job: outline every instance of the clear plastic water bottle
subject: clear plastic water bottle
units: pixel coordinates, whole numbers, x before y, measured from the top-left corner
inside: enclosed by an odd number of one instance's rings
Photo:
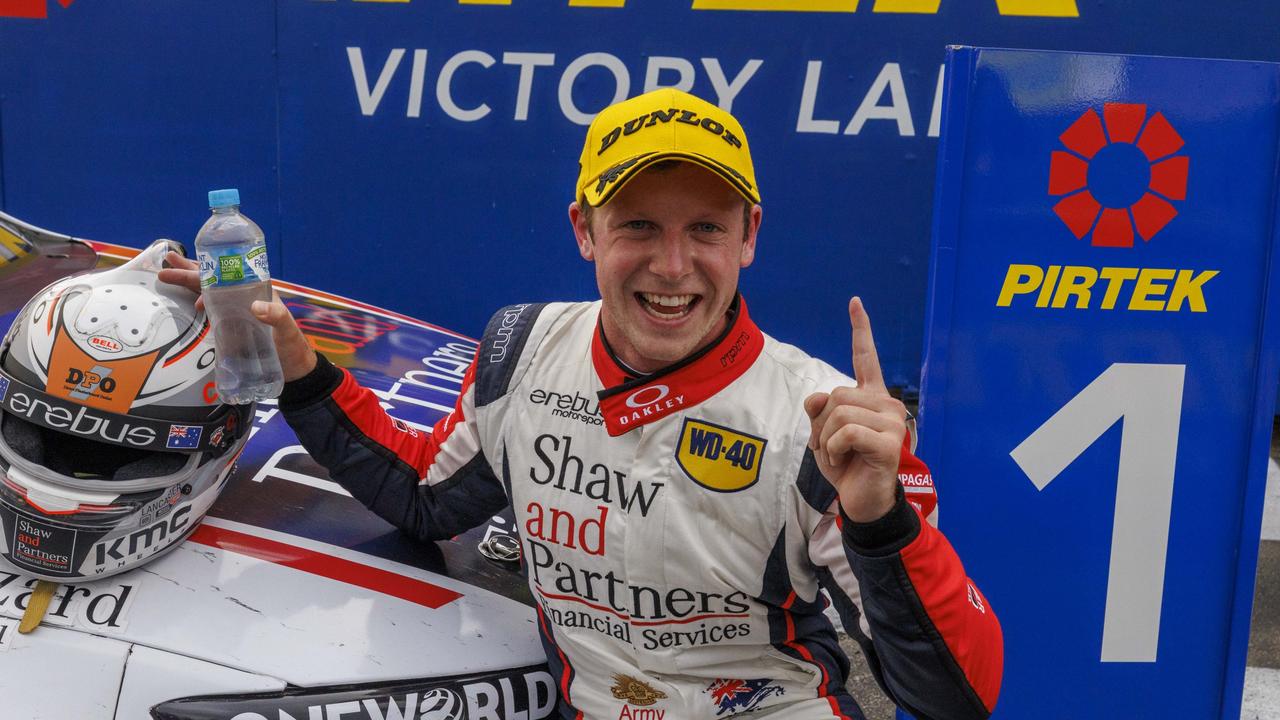
[[[271,301],[271,291],[264,234],[254,222],[240,213],[238,189],[209,191],[208,198],[212,215],[199,231],[195,239],[204,303],[212,325],[216,352],[215,379],[218,392],[224,403],[246,404],[257,400],[278,397],[283,385],[283,375],[273,341],[271,328],[255,318],[249,308],[254,300]]]

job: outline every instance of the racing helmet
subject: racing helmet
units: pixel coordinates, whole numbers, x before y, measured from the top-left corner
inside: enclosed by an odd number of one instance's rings
[[[0,561],[25,574],[64,583],[100,579],[133,568],[176,546],[194,530],[221,490],[247,437],[253,406],[221,404],[215,389],[213,371],[215,355],[206,315],[194,308],[197,293],[157,280],[168,250],[182,251],[179,244],[162,239],[123,265],[59,280],[41,291],[18,313],[0,348]]]

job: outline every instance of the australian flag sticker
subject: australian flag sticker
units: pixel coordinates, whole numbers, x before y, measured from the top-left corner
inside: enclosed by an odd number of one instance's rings
[[[772,696],[785,694],[784,689],[769,679],[715,679],[703,692],[710,695],[710,700],[716,708],[716,716],[740,712],[751,712],[761,705],[766,699]]]
[[[9,387],[10,382],[8,378],[0,375],[0,402],[3,402],[7,395],[7,391]]]
[[[166,443],[166,447],[170,449],[196,449],[199,445],[202,432],[202,426],[172,424],[170,427]]]

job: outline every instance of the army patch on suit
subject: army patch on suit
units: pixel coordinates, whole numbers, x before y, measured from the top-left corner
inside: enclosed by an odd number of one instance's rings
[[[710,490],[721,492],[734,492],[748,488],[758,480],[767,440],[704,421],[685,418],[675,456],[680,466],[693,481]]]
[[[611,690],[615,698],[637,706],[647,706],[655,704],[659,700],[666,699],[667,695],[663,692],[654,688],[647,683],[631,676],[615,673],[613,676],[615,683]]]

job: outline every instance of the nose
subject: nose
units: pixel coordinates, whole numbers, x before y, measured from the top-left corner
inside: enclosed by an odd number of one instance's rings
[[[690,273],[693,267],[693,245],[691,239],[676,231],[667,231],[653,244],[653,251],[650,258],[649,268],[651,272],[660,277],[674,281],[682,278]]]

